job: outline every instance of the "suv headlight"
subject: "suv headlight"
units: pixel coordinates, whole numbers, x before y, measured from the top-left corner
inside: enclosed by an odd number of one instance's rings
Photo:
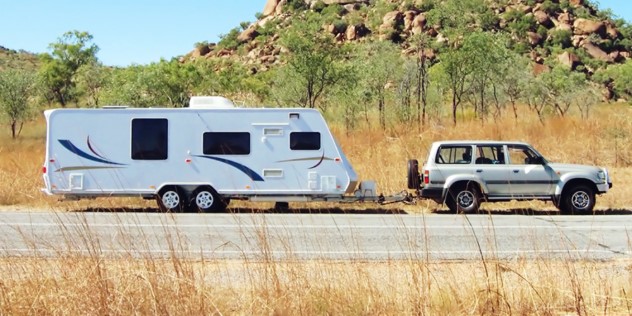
[[[603,171],[599,171],[598,176],[601,181],[606,182],[607,180],[607,171],[605,170],[601,170]]]

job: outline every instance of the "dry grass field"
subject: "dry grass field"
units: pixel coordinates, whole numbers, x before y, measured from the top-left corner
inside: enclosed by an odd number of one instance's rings
[[[263,251],[259,259],[228,260],[184,259],[177,247],[167,256],[154,257],[142,254],[114,258],[103,253],[98,243],[93,242],[89,255],[78,255],[70,250],[74,242],[68,241],[51,254],[34,253],[20,257],[1,257],[0,262],[0,315],[121,314],[208,314],[269,315],[323,314],[510,315],[594,315],[632,315],[632,261],[591,262],[570,260],[482,260],[471,262],[444,262],[415,258],[374,262],[358,261],[329,261],[275,260]],[[374,127],[364,126],[347,136],[342,127],[332,127],[343,149],[362,178],[376,180],[383,193],[397,193],[405,187],[405,165],[409,158],[424,160],[430,143],[436,140],[455,139],[486,139],[519,140],[531,143],[550,160],[601,165],[610,168],[615,187],[607,195],[598,197],[597,208],[606,213],[618,209],[629,209],[632,205],[632,149],[630,143],[632,133],[631,108],[623,105],[605,105],[595,111],[590,119],[582,120],[575,116],[549,119],[543,126],[530,114],[517,121],[510,118],[482,123],[476,120],[461,122],[455,128],[448,121],[431,123],[421,131],[416,127],[398,126],[383,132]],[[6,208],[75,211],[92,208],[154,207],[154,203],[135,199],[98,199],[94,201],[61,202],[40,193],[42,160],[44,155],[44,127],[42,120],[27,125],[20,140],[13,141],[0,129],[0,204]],[[499,210],[524,209],[553,209],[550,204],[524,202],[483,205],[487,209]],[[431,202],[421,202],[414,206],[387,206],[411,213],[425,213],[441,207]],[[255,204],[238,203],[237,207],[259,207]],[[91,243],[90,232],[86,230],[84,243]],[[367,206],[350,205],[350,211]],[[308,205],[315,209],[332,205]]]

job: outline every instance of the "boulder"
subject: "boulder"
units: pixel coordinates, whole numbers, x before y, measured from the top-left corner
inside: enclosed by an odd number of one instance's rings
[[[281,0],[276,7],[275,12],[276,15],[281,15],[283,13],[283,9],[286,4],[287,4],[287,0]]]
[[[562,22],[560,22],[556,27],[557,30],[572,31],[572,26],[569,24]]]
[[[405,12],[404,13],[404,31],[408,32],[412,30],[414,20],[416,16],[416,12],[414,11],[407,11]]]
[[[620,33],[614,24],[610,22],[606,22],[606,32],[608,36],[612,39],[617,39],[619,38],[621,34]]]
[[[424,13],[417,15],[412,22],[412,28],[411,30],[413,34],[418,34],[422,33],[427,21],[425,13]]]
[[[579,64],[580,60],[578,56],[573,53],[567,52],[565,52],[557,56],[558,61],[563,65],[572,70]]]
[[[583,6],[584,5],[584,1],[582,0],[569,0],[569,4],[575,7]]]
[[[238,42],[243,43],[249,42],[250,41],[257,37],[259,34],[257,31],[257,26],[254,24],[252,24],[237,37]]]
[[[544,73],[550,72],[550,67],[546,65],[536,63],[536,64],[533,65],[533,74],[536,75],[536,76],[541,74]]]
[[[557,20],[562,23],[569,24],[569,25],[573,22],[571,14],[567,12],[564,12],[560,14],[559,15],[557,19]]]
[[[268,16],[274,13],[276,9],[278,4],[279,4],[279,0],[268,0],[262,12],[263,16]]]
[[[539,10],[538,11],[534,11],[533,14],[536,21],[540,24],[547,27],[550,27],[552,24],[551,18],[549,16],[546,12]]]
[[[580,18],[575,20],[573,25],[574,29],[574,34],[579,35],[589,35],[595,33],[602,35],[605,33],[606,29],[605,24],[600,21],[596,21]]]
[[[369,0],[319,0],[328,5],[335,4],[344,5],[342,6],[349,4],[360,4],[369,2]],[[308,4],[310,7],[317,2],[319,1],[317,0],[305,0],[306,4]]]
[[[223,49],[219,51],[218,50],[217,56],[220,57],[227,57],[231,56],[233,52],[231,50],[227,49]]]
[[[576,35],[571,37],[572,44],[574,47],[578,47],[582,46],[583,42],[586,38],[586,36],[580,35]]]
[[[625,59],[629,59],[632,55],[630,52],[626,51],[622,51],[621,53],[620,51],[620,55]]]
[[[538,33],[532,32],[527,32],[527,35],[529,42],[532,46],[536,46],[540,44],[541,43],[543,38]]]
[[[404,16],[402,12],[398,11],[393,11],[385,14],[381,28],[384,28],[393,29],[397,26],[402,24]]]
[[[613,59],[605,52],[600,48],[589,41],[584,41],[582,45],[588,54],[594,58],[605,62],[612,63]]]
[[[608,54],[611,59],[615,62],[621,62],[625,60],[625,57],[622,56],[621,52],[617,51],[614,51]]]
[[[365,36],[370,33],[370,32],[367,27],[363,24],[358,24],[356,25],[350,25],[347,29],[345,35],[346,39],[350,41],[359,39],[360,38]]]

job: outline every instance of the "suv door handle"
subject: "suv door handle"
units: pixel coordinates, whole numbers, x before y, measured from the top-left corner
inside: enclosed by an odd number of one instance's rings
[[[519,173],[519,170],[513,170],[513,173]]]
[[[481,169],[477,169],[476,171],[477,173],[481,173],[484,171]]]

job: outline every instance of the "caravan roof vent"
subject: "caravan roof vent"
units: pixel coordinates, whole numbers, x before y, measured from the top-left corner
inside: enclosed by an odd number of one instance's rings
[[[234,108],[235,106],[233,102],[226,98],[218,96],[195,96],[190,98],[189,108],[202,109],[219,109]]]

